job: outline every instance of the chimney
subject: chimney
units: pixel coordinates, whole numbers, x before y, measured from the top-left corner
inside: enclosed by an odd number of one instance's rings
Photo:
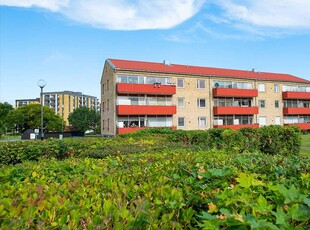
[[[170,61],[166,60],[164,60],[163,63],[164,65],[169,66],[171,65]]]

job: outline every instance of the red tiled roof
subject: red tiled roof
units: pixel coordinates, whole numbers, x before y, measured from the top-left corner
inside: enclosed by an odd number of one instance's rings
[[[273,73],[263,72],[258,72],[241,70],[237,70],[218,68],[204,67],[183,65],[173,64],[167,65],[163,63],[147,62],[127,60],[112,59],[108,59],[114,66],[115,69],[120,70],[145,71],[152,72],[165,73],[194,75],[213,76],[250,79],[268,80],[279,81],[283,81],[303,83],[310,83],[310,81],[292,75],[286,74]]]

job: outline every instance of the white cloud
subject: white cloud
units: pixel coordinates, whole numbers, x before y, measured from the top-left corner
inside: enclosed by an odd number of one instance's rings
[[[69,2],[71,0],[0,0],[0,5],[12,6],[19,7],[38,7],[47,9],[53,11],[58,11],[61,7],[65,7]]]
[[[63,14],[63,15],[72,20],[82,23],[89,24],[95,27],[119,30],[161,29],[165,29],[173,27],[181,23],[190,18],[197,13],[206,0],[121,0],[0,0],[0,5],[23,7],[39,7]]]
[[[284,28],[293,29],[310,29],[310,0],[246,0],[242,1],[234,0],[222,0],[213,3],[224,9],[225,13],[223,15],[225,18],[240,24],[241,23],[262,27]]]

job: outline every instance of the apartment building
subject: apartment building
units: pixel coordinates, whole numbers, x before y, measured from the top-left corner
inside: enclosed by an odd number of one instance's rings
[[[69,114],[73,112],[75,108],[83,107],[87,107],[91,109],[95,110],[99,112],[100,107],[100,103],[99,103],[97,98],[93,96],[85,95],[80,92],[66,91],[62,91],[60,92],[44,92],[43,95],[43,105],[52,108],[55,112],[57,114],[61,117],[63,117],[64,121],[67,125],[69,124],[68,120]]]
[[[15,102],[15,108],[22,107],[22,106],[30,104],[35,103],[39,104],[40,102],[40,98],[35,98],[37,99],[16,99]]]
[[[57,114],[62,118],[63,118],[66,125],[69,125],[68,118],[70,113],[72,113],[76,108],[83,107],[87,107],[96,111],[100,112],[100,104],[98,99],[94,96],[85,95],[80,92],[66,91],[62,91],[58,92],[43,92],[43,105],[52,108],[55,112]],[[35,99],[21,99],[15,100],[15,106],[16,108],[32,103],[42,103],[40,98]]]
[[[203,130],[211,128],[227,128],[238,129],[244,127],[256,127],[268,125],[295,125],[303,129],[310,129],[310,81],[287,74],[283,74],[263,72],[226,69],[172,64],[168,62],[159,63],[111,59],[107,59],[104,66],[101,81],[101,101],[102,135],[112,135],[132,132],[149,127],[169,127],[174,129],[195,130]]]

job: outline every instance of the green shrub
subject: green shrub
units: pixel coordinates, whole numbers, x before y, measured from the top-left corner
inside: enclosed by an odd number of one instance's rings
[[[272,125],[266,126],[259,128],[260,140],[260,144],[259,148],[261,152],[269,154],[281,154],[285,155],[294,154],[298,154],[300,149],[301,141],[301,132],[299,128],[293,126],[291,127]]]
[[[252,152],[259,151],[260,141],[260,134],[259,129],[247,128],[242,128],[238,131],[241,132],[244,138],[243,139],[242,148],[242,152],[245,151]]]
[[[226,129],[222,131],[222,136],[223,144],[222,142],[223,149],[227,151],[228,152],[240,152],[244,149],[243,144],[244,146],[244,139],[245,139],[241,132],[236,130],[230,129]]]

